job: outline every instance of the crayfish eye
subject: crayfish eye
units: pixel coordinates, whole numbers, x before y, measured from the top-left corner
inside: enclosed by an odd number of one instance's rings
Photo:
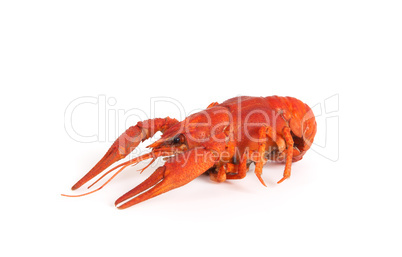
[[[173,139],[173,144],[179,144],[184,143],[184,136],[181,134],[179,135],[174,138]]]

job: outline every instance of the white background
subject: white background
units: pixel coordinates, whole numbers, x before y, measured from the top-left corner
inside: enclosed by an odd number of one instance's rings
[[[363,254],[401,256],[401,187],[402,179],[400,163],[400,97],[396,89],[402,85],[402,9],[399,1],[92,1],[1,1],[0,9],[1,161],[1,256],[14,256],[40,254],[44,256],[189,256],[234,256],[302,256],[331,256]],[[136,167],[128,169],[102,190],[90,196],[79,198],[63,198],[60,193],[72,193],[69,188],[101,158],[117,135],[142,118],[131,116],[116,120],[112,113],[138,108],[150,117],[150,102],[153,97],[171,97],[183,104],[186,114],[216,101],[220,102],[238,95],[266,96],[275,94],[294,96],[314,107],[328,99],[336,99],[327,105],[336,110],[328,115],[324,108],[318,120],[318,132],[314,149],[308,152],[303,160],[293,165],[292,177],[278,186],[274,183],[282,177],[283,165],[272,164],[265,166],[263,176],[269,187],[263,188],[251,170],[245,179],[217,184],[203,176],[183,187],[123,211],[117,210],[113,204],[118,197],[144,180],[152,170],[139,174]],[[65,131],[65,110],[73,100],[86,96],[96,100],[100,95],[108,99],[106,123],[108,128],[98,126],[98,104],[84,104],[74,110],[71,125],[82,135],[97,135],[99,140],[89,143],[78,142]],[[180,116],[177,108],[167,103],[155,109],[158,116]],[[108,132],[100,140],[99,129]]]

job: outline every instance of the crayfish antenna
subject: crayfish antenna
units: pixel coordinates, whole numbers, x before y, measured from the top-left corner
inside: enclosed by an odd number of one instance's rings
[[[77,195],[71,195],[61,194],[61,196],[70,197],[79,197],[91,194],[98,191],[104,187],[106,185],[123,170],[128,166],[124,166],[122,167],[111,177],[102,185],[98,188],[94,190],[83,194]],[[95,183],[91,185],[91,186],[95,184],[96,182]]]
[[[166,153],[162,152],[157,153],[151,152],[147,154],[146,154],[125,162],[111,169],[103,175],[88,187],[88,189],[90,188],[98,182],[107,175],[118,168],[120,168],[117,172],[110,177],[107,181],[98,188],[92,191],[83,194],[77,195],[71,195],[61,194],[62,196],[71,197],[78,197],[88,195],[100,190],[101,189],[106,185],[122,171],[126,168],[131,165],[135,165],[144,160],[148,159],[153,158],[153,159],[150,164],[147,165],[144,169],[148,167],[151,163],[155,161],[155,159],[164,154]]]
[[[154,158],[153,159],[150,164],[147,165],[144,169],[145,169],[158,157],[154,155],[154,153],[150,152],[152,153],[145,154],[141,156],[137,157],[133,159],[120,164],[110,170],[104,174],[89,186],[88,185],[88,189],[90,188],[106,176],[110,173],[118,168],[123,166],[123,169],[131,165],[133,166],[144,160],[146,160],[150,158]]]
[[[140,174],[143,174],[141,173],[149,167],[155,162],[156,158],[155,158],[151,160],[152,161],[148,163],[145,167],[140,169],[139,172],[140,170]]]

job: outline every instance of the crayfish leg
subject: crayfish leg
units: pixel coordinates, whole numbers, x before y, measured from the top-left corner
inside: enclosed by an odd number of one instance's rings
[[[209,175],[211,180],[219,183],[222,182],[224,182],[226,180],[227,164],[223,164],[218,168],[218,172],[216,174],[216,170],[215,172],[210,172]]]
[[[208,109],[217,105],[219,105],[219,103],[218,102],[214,102],[210,104],[209,104],[206,109]]]
[[[283,153],[289,145],[290,143],[292,148],[290,151],[293,151],[293,141],[290,130],[287,126],[283,132],[286,137],[285,139],[281,136],[277,134],[275,130],[271,126],[267,126],[267,125],[260,128],[259,133],[259,146],[257,151],[258,155],[258,159],[254,160],[255,164],[255,173],[260,182],[265,186],[266,186],[261,176],[262,174],[263,167],[267,160],[265,157],[267,141],[267,138],[270,138],[276,144],[279,153]],[[279,183],[285,179],[290,176],[290,168],[291,164],[292,154],[290,154],[290,163],[286,161],[284,177]],[[288,153],[286,157],[288,161]],[[290,135],[290,140],[289,138]]]
[[[240,160],[239,164],[236,165],[234,164],[231,165],[232,170],[229,170],[228,172],[229,174],[226,174],[226,178],[229,179],[242,179],[246,176],[248,169],[249,171],[249,166],[247,165],[248,155],[248,151],[245,151],[242,156],[241,160]],[[236,173],[234,174],[230,174],[231,173]]]
[[[254,160],[255,162],[255,174],[261,183],[266,187],[266,185],[264,181],[261,176],[263,167],[267,160],[264,156],[265,156],[267,135],[270,134],[272,137],[273,131],[272,127],[268,126],[262,126],[259,131],[259,135],[258,140],[259,138],[259,144],[257,152],[258,153],[257,157],[258,158]]]
[[[238,164],[230,163],[225,163],[217,168],[217,172],[209,172],[210,179],[213,181],[218,182],[223,182],[227,179],[243,179],[246,175],[249,168],[247,164],[248,156],[248,150],[246,150],[242,155],[242,156]]]
[[[283,135],[286,143],[286,157],[285,168],[283,176],[283,178],[277,182],[278,184],[282,182],[286,179],[290,177],[291,172],[291,168],[293,155],[293,146],[294,142],[289,127],[284,127],[283,131]]]

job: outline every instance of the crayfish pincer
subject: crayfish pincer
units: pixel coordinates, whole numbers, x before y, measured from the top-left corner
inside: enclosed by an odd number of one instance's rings
[[[151,119],[140,122],[129,128],[117,139],[99,162],[82,178],[71,189],[77,189],[103,172],[114,163],[126,157],[131,152],[143,141],[153,136],[157,132],[162,132],[161,138],[149,146],[150,152],[120,164],[111,169],[94,182],[90,187],[111,172],[117,170],[115,174],[104,184],[99,188],[84,195],[94,192],[100,189],[110,181],[121,171],[128,166],[136,164],[144,160],[151,159],[151,163],[161,156],[167,161],[143,182],[116,200],[115,204],[121,210],[176,188],[183,186],[204,173],[208,173],[212,181],[222,182],[228,179],[241,179],[245,177],[251,163],[255,163],[254,172],[261,183],[266,186],[261,176],[264,164],[269,160],[284,163],[284,169],[283,178],[277,182],[282,182],[290,176],[292,163],[300,160],[312,144],[317,128],[314,114],[308,105],[295,98],[274,96],[264,97],[239,96],[228,100],[220,104],[215,102],[209,105],[205,110],[191,115],[180,122],[169,117]]]

